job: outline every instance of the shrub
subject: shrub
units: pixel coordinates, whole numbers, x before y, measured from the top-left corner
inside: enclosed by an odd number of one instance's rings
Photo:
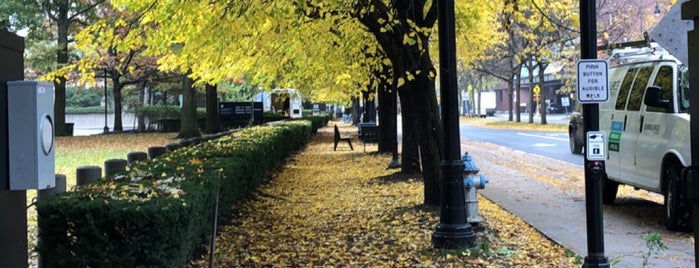
[[[243,129],[236,133],[188,147],[182,148],[157,158],[129,165],[126,171],[112,179],[103,178],[94,184],[78,188],[74,191],[37,201],[39,233],[38,250],[46,267],[184,267],[195,249],[208,239],[216,194],[220,186],[219,211],[225,215],[234,201],[246,195],[257,186],[271,169],[283,163],[284,159],[307,143],[314,129],[309,121],[295,121]],[[221,175],[221,179],[216,175],[218,170]]]

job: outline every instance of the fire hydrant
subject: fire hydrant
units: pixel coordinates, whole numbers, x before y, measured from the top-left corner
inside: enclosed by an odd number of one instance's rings
[[[465,204],[467,212],[467,222],[471,224],[477,224],[483,221],[483,218],[478,214],[478,210],[477,189],[484,189],[486,184],[489,182],[483,174],[478,174],[479,170],[473,160],[472,156],[465,152],[461,159],[464,163],[464,175],[465,197]]]

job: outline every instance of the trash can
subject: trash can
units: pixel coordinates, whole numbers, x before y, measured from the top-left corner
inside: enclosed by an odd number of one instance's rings
[[[73,136],[74,130],[74,123],[65,123],[65,126],[66,136]]]

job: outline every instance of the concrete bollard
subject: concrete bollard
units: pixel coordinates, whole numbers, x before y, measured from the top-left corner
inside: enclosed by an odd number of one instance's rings
[[[182,139],[179,141],[179,145],[182,147],[186,147],[191,145],[192,144],[190,139]]]
[[[129,152],[127,155],[127,163],[130,164],[131,164],[137,161],[144,161],[148,159],[148,155],[146,152],[142,152],[138,151],[140,152]]]
[[[190,139],[191,143],[191,145],[196,145],[201,143],[205,140],[201,137],[195,137]]]
[[[102,169],[97,166],[82,166],[77,168],[76,173],[76,185],[81,186],[93,183],[102,176]]]
[[[121,159],[109,159],[104,162],[104,165],[105,177],[109,178],[113,178],[114,176],[120,172],[126,171],[125,170],[127,164],[127,160]]]
[[[167,151],[168,152],[172,152],[182,147],[179,143],[169,143],[171,144],[167,144],[165,147]]]
[[[66,192],[67,185],[66,180],[66,176],[62,174],[55,174],[55,186],[56,187],[39,190],[37,194],[37,198],[38,200],[42,200],[48,198],[57,194]]]
[[[157,157],[166,153],[167,152],[165,147],[159,146],[155,146],[157,147],[149,147],[148,150],[148,155],[149,159],[153,159]]]

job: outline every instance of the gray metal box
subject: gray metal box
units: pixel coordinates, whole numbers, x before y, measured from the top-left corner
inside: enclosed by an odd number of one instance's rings
[[[55,159],[54,128],[54,95],[53,84],[33,81],[10,81],[8,85],[8,123],[10,186],[10,190],[43,189],[55,187]]]

